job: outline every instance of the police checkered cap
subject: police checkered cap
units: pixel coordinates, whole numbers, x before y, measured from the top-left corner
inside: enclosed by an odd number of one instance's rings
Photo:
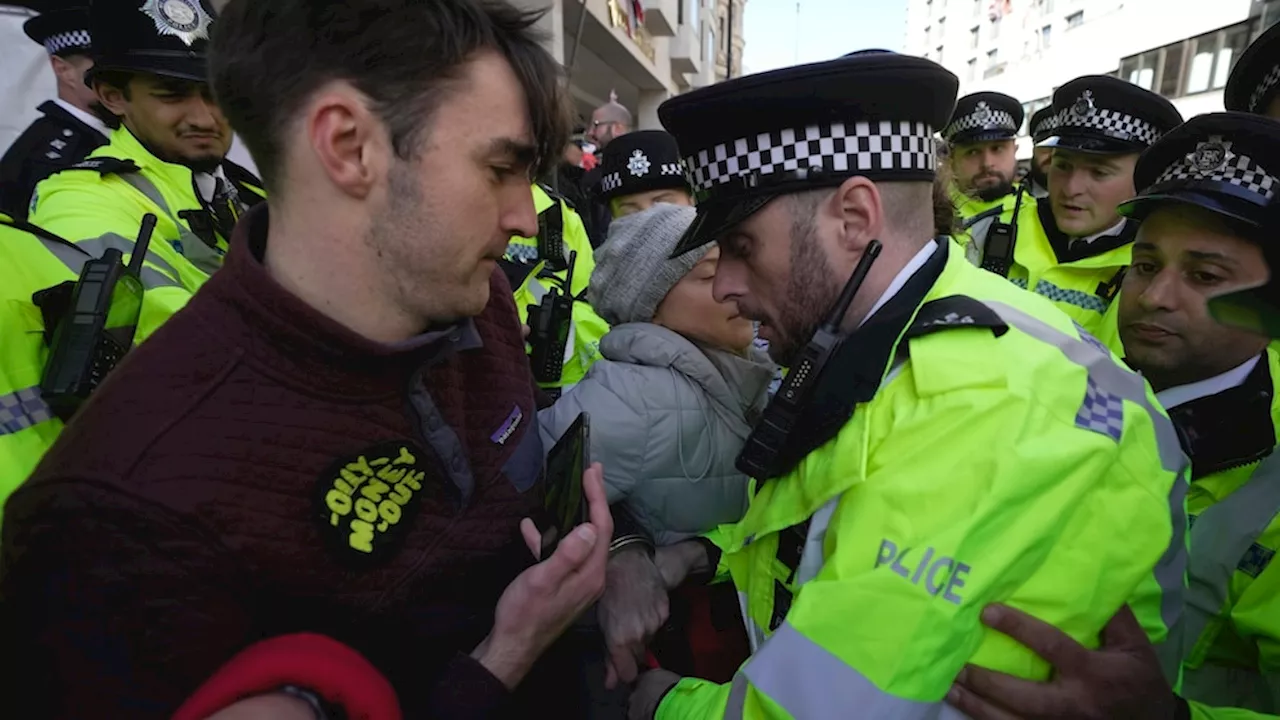
[[[623,185],[624,180],[622,171],[614,171],[603,176],[600,181],[600,191],[603,193],[609,193],[619,188]],[[686,173],[681,163],[662,163],[658,168],[658,176],[682,176]]]
[[[1112,138],[1137,142],[1151,146],[1163,133],[1153,124],[1119,110],[1097,107],[1092,107],[1089,111],[1079,112],[1074,108],[1066,108],[1056,115],[1057,123],[1055,130],[1060,132],[1069,128],[1094,130]]]
[[[1251,94],[1248,105],[1248,112],[1258,112],[1262,109],[1259,106],[1265,97],[1280,84],[1280,64],[1277,64],[1265,75]]]
[[[1261,202],[1270,201],[1275,195],[1280,179],[1270,173],[1248,155],[1232,153],[1232,143],[1216,136],[1211,138],[1197,149],[1163,171],[1152,185],[1157,188],[1168,182],[1203,181],[1229,184],[1259,196]],[[1203,161],[1206,149],[1219,153],[1220,160]]]
[[[931,126],[922,122],[896,121],[864,121],[815,124],[760,133],[718,144],[685,157],[689,182],[700,202],[715,194],[718,187],[739,179],[751,185],[766,183],[785,173],[816,170],[833,175],[889,174],[898,171],[934,172],[936,163]]]
[[[1038,123],[1030,129],[1030,133],[1033,139],[1041,139],[1050,135],[1058,126],[1060,122],[1060,118],[1058,113],[1049,112],[1044,114]]]
[[[1013,116],[1007,111],[991,108],[983,105],[972,112],[956,119],[943,130],[942,135],[949,139],[962,132],[971,131],[988,131],[1003,130],[1015,134],[1020,126]]]
[[[44,39],[44,46],[48,54],[53,55],[71,50],[87,50],[91,45],[90,32],[86,29],[56,33]]]

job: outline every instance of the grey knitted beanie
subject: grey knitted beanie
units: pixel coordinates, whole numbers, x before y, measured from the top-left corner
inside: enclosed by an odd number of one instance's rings
[[[659,202],[648,210],[614,220],[610,225],[607,240],[595,253],[595,266],[588,289],[588,301],[599,315],[611,325],[651,321],[659,305],[668,293],[702,258],[710,248],[708,244],[673,259],[668,257],[697,215],[694,208]]]

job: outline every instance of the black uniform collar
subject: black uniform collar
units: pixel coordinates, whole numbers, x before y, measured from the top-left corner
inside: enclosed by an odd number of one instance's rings
[[[900,339],[926,295],[938,280],[947,262],[949,248],[945,242],[939,242],[939,247],[899,290],[859,328],[848,336],[832,355],[813,390],[810,406],[804,410],[778,456],[781,467],[793,468],[801,459],[836,435],[852,415],[857,404],[871,400],[877,391]]]
[[[1275,429],[1271,412],[1274,390],[1268,359],[1265,353],[1242,384],[1215,394],[1184,403],[1167,411],[1178,430],[1183,448],[1192,461],[1192,480],[1255,462],[1271,454],[1275,446]]]
[[[1051,209],[1051,201],[1047,198],[1039,198],[1037,202],[1037,211],[1041,224],[1059,263],[1068,263],[1100,255],[1133,242],[1137,231],[1137,223],[1126,220],[1117,235],[1105,235],[1088,242],[1070,243],[1072,238],[1061,232],[1058,228]]]
[[[103,133],[98,129],[86,123],[52,100],[48,100],[37,107],[38,111],[44,115],[55,119],[67,125],[73,126],[83,132],[95,136],[102,137]]]

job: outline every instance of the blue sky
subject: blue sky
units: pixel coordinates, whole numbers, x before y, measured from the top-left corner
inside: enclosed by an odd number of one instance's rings
[[[878,48],[900,51],[904,40],[906,0],[766,0],[747,0],[744,21],[745,48],[743,62],[743,73],[761,72],[800,63],[827,60],[859,49]]]

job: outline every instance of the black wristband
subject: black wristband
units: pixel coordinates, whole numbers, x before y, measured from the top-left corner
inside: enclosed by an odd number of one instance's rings
[[[1175,696],[1176,706],[1174,716],[1174,720],[1191,720],[1192,716],[1189,704],[1185,699],[1179,696]]]
[[[293,685],[287,685],[279,688],[279,692],[304,702],[311,707],[315,720],[337,720],[337,716],[330,714],[327,708],[327,703],[317,694],[312,691],[302,687]]]
[[[692,573],[686,578],[686,583],[705,585],[715,578],[717,569],[722,555],[721,549],[705,537],[699,536],[691,540],[702,545],[707,555],[708,567],[706,572]]]

